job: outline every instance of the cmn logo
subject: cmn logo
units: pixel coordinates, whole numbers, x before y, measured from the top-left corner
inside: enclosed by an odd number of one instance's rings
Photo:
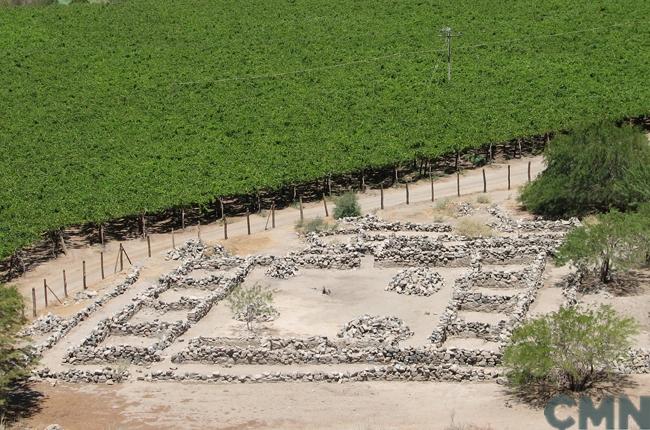
[[[567,408],[573,408],[577,407],[578,429],[583,430],[598,427],[608,429],[629,430],[632,422],[636,423],[636,428],[643,430],[650,430],[650,396],[640,396],[639,408],[626,396],[613,397],[609,396],[603,398],[597,407],[590,397],[582,397],[577,401],[565,395],[560,395],[551,399],[544,409],[544,414],[548,423],[555,428],[562,430],[571,429],[576,423],[576,419],[572,416],[571,412],[567,413],[557,410],[558,406],[563,406]],[[615,404],[618,403],[618,421],[615,420]]]

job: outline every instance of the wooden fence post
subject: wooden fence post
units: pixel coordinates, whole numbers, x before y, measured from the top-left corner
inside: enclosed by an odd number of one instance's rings
[[[224,229],[224,240],[227,240],[228,238],[228,233],[227,229],[228,223],[227,224],[227,219],[224,215],[223,221]]]
[[[332,195],[332,191],[331,178],[331,174],[328,174],[328,180],[327,178],[328,187],[328,191],[330,198]]]
[[[146,224],[146,220],[145,213],[144,210],[141,214],[142,235],[142,237],[146,237],[147,235]]]
[[[147,240],[148,254],[149,259],[151,256],[151,244],[150,237],[151,236],[147,235]]]
[[[82,262],[82,281],[84,291],[86,288],[87,290],[86,275],[86,264],[84,259]]]
[[[482,169],[483,185],[483,193],[486,193],[487,191],[486,176],[485,169]]]
[[[380,189],[380,207],[382,211],[384,208],[384,193],[383,184],[381,184]]]
[[[302,196],[299,197],[299,202],[300,218],[301,224],[304,220],[303,205],[303,201]]]
[[[247,230],[247,234],[250,235],[251,235],[250,215],[250,211],[248,209],[246,213]]]
[[[221,198],[219,198],[220,204],[221,213],[222,219],[225,219],[225,209],[223,201]]]
[[[62,272],[63,276],[63,281],[64,297],[66,298],[68,297],[67,284],[66,273],[64,268]]]
[[[511,188],[511,167],[508,163],[507,170],[508,188],[509,191]]]
[[[528,161],[527,172],[528,178],[528,182],[531,182],[531,161]]]
[[[329,215],[328,210],[326,198],[324,193],[323,195],[323,201],[325,213],[325,215],[326,219]]]
[[[105,244],[104,233],[104,227],[103,223],[99,225],[99,230],[100,242],[102,246]]]
[[[408,205],[410,203],[409,200],[409,189],[408,182],[405,183],[406,187],[405,189],[406,191],[406,204]]]
[[[430,177],[431,195],[431,200],[433,203],[435,198],[434,185],[434,181],[433,176],[430,171]]]
[[[46,280],[44,278],[44,302],[46,309],[48,306],[48,296]]]
[[[200,220],[197,225],[197,238],[200,242],[201,240],[201,227]]]
[[[33,310],[32,314],[34,318],[37,316],[36,303],[36,295],[35,288],[32,288],[32,304]]]
[[[276,224],[275,221],[275,203],[273,203],[271,208],[271,212],[272,228],[274,229]]]
[[[123,246],[124,245],[120,244],[119,251],[119,256],[120,272],[123,271]]]
[[[172,243],[172,248],[175,249],[176,249],[175,246],[175,241],[174,230],[172,227],[171,231]]]
[[[455,172],[457,173],[457,196],[459,197],[461,196],[460,189],[460,175],[459,171]]]
[[[102,250],[100,253],[100,267],[102,280],[105,279],[104,266],[104,254]]]

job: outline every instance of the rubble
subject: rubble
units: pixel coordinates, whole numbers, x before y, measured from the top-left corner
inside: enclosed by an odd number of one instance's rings
[[[414,334],[405,323],[399,318],[392,316],[387,316],[383,317],[364,314],[360,317],[347,323],[339,332],[337,336],[342,338],[363,339],[374,340],[382,342],[386,341],[393,342],[406,339]]]
[[[386,287],[386,291],[394,291],[400,294],[412,295],[429,296],[440,290],[444,285],[443,278],[436,272],[431,271],[425,268],[417,267],[419,268],[410,268],[404,269],[397,273],[391,280],[388,286]]]

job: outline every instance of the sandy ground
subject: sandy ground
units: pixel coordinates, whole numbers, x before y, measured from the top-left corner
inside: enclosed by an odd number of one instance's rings
[[[52,423],[59,423],[66,429],[166,429],[189,428],[246,429],[271,428],[285,429],[314,428],[351,429],[443,429],[452,422],[489,425],[494,429],[521,429],[524,422],[529,429],[548,429],[542,411],[520,403],[495,383],[382,382],[337,384],[297,383],[234,385],[190,384],[135,381],[112,386],[81,384],[39,384],[34,387],[45,395],[40,410],[18,427],[41,429]],[[449,300],[454,279],[465,272],[467,268],[435,268],[444,278],[446,287],[429,297],[405,296],[383,290],[390,279],[401,267],[374,267],[370,258],[364,260],[361,268],[349,271],[301,269],[299,276],[281,281],[265,277],[263,269],[255,270],[245,283],[259,282],[275,291],[274,300],[281,317],[260,327],[267,334],[285,336],[324,335],[334,337],[343,324],[363,314],[394,315],[404,320],[415,334],[403,345],[424,345]],[[135,263],[143,265],[141,277],[126,293],[112,300],[87,320],[73,329],[61,342],[45,354],[42,365],[58,370],[65,368],[61,361],[67,349],[79,345],[101,319],[118,311],[165,273],[175,268],[179,263],[164,261],[164,254],[171,246],[171,235],[156,235],[152,237],[153,257],[146,259],[146,242],[139,240],[126,241],[124,245]],[[436,181],[436,197],[451,199],[446,203],[430,203],[430,186],[428,182],[410,187],[411,205],[404,205],[404,190],[398,188],[385,191],[385,211],[378,210],[379,194],[373,190],[359,196],[364,212],[376,212],[381,218],[422,222],[443,220],[457,226],[453,205],[459,201],[471,202],[474,207],[486,207],[476,200],[482,193],[467,194],[457,199],[454,177]],[[222,232],[220,225],[201,226],[201,237],[209,243],[223,243],[229,251],[241,255],[260,253],[279,255],[305,246],[293,228],[298,217],[298,209],[288,208],[277,213],[275,230],[263,232],[265,217],[251,217],[254,235],[245,235],[245,222],[230,220],[228,241],[221,240]],[[166,369],[172,366],[169,356],[187,347],[186,340],[198,336],[237,336],[245,333],[244,324],[232,320],[231,312],[225,303],[219,303],[202,319],[164,351],[165,361],[152,365],[152,369]],[[98,256],[99,247],[71,250],[69,255],[45,263],[16,282],[28,298],[32,287],[42,286],[42,277],[59,274],[66,267],[71,293],[80,290],[79,272],[70,266]],[[635,341],[638,346],[649,347],[650,319],[650,286],[645,284],[635,296],[615,297],[598,294],[583,296],[586,303],[606,302],[640,321],[642,331]],[[501,188],[487,194],[490,203],[497,203],[519,217],[528,216],[517,209],[515,186],[525,183],[527,159],[511,161],[513,190],[507,190],[503,166],[489,166],[487,185]],[[568,270],[548,264],[542,289],[529,312],[533,315],[556,310],[564,300],[556,283]],[[204,372],[215,371],[246,374],[287,369],[280,366],[243,365],[230,368],[197,363],[175,365],[180,370]],[[172,320],[186,317],[186,310],[160,315],[143,308],[131,321]],[[496,344],[478,339],[451,338],[444,346],[496,349]],[[483,190],[480,170],[461,176],[463,192]],[[632,395],[649,394],[650,376],[635,376],[627,391]],[[505,317],[502,313],[462,312],[467,321],[495,322]],[[90,288],[101,293],[124,278],[119,272],[98,283],[89,275]],[[188,288],[167,291],[162,300],[173,301],[183,296],[205,296],[205,291]],[[48,311],[68,315],[84,306],[88,300],[70,301],[65,305],[49,306]],[[111,336],[104,342],[143,345],[153,340],[134,336],[130,340]],[[307,218],[322,215],[322,204],[309,204],[304,211]],[[175,236],[176,244],[196,235],[196,229],[188,228],[186,232]],[[513,294],[518,290],[481,288],[482,292],[492,294]],[[524,264],[504,266],[484,265],[485,271],[493,268],[519,270]],[[351,370],[369,365],[329,366],[329,370]],[[541,169],[541,158],[533,158],[533,175]],[[194,271],[191,276],[202,277],[218,271]],[[341,236],[326,240],[346,242],[350,238]],[[309,370],[311,366],[292,366],[290,370]],[[110,243],[105,250],[114,252],[118,244]],[[485,222],[487,216],[478,214],[471,216]],[[89,274],[100,266],[87,264]],[[331,295],[322,295],[322,286],[332,291]],[[135,373],[145,371],[140,366],[132,366]],[[56,291],[61,286],[49,281]]]
[[[101,281],[100,252],[104,252],[104,270],[108,281],[114,279],[119,246],[123,245],[133,263],[149,267],[164,264],[164,253],[172,248],[172,234],[151,234],[152,258],[147,258],[147,241],[142,239],[110,242],[103,247],[98,245],[69,250],[68,254],[42,263],[11,283],[22,293],[31,316],[31,289],[35,289],[37,296],[37,309],[40,314],[44,311],[43,280],[47,279],[49,286],[63,299],[63,287],[62,270],[66,271],[69,295],[82,290],[82,261],[86,261],[87,284],[92,288]],[[219,242],[224,244],[229,251],[242,255],[253,253],[261,249],[272,249],[275,254],[283,254],[292,249],[299,249],[301,245],[296,238],[294,227],[299,218],[299,209],[290,207],[276,212],[276,230],[266,232],[267,216],[251,215],[251,229],[254,235],[247,237],[245,217],[233,217],[228,220],[228,240],[224,241],[223,226],[219,223],[189,227],[174,234],[174,240],[177,246],[190,238],[196,238],[200,232],[201,238],[208,243]],[[503,195],[510,198],[515,207],[516,187],[527,182],[527,165],[530,160],[533,177],[543,170],[542,156],[510,160],[512,190],[507,190],[507,165],[496,163],[485,167],[488,190],[500,199]],[[465,171],[460,177],[461,193],[465,195],[482,192],[483,186],[481,169]],[[405,201],[405,187],[386,189],[384,195],[385,211],[378,212],[383,218],[391,219],[391,208],[403,208]],[[431,202],[431,187],[427,179],[409,186],[411,208],[415,208],[417,203]],[[435,182],[436,200],[456,196],[456,179],[454,175],[438,178]],[[359,196],[359,203],[365,213],[378,211],[380,203],[379,190],[369,190]],[[305,203],[304,214],[307,219],[325,215],[322,202]],[[423,214],[408,217],[414,221],[433,220],[428,214],[433,214],[430,205],[421,206],[415,210],[421,210]],[[50,311],[55,305],[55,299],[50,297]],[[334,208],[334,202],[329,202],[330,214]]]
[[[237,385],[222,385],[167,383],[130,383],[113,386],[71,385],[61,384],[56,387],[41,385],[34,387],[47,393],[39,413],[22,423],[22,428],[41,429],[52,423],[58,423],[67,430],[132,429],[220,429],[227,430],[260,429],[347,429],[354,430],[387,429],[421,429],[444,430],[451,422],[480,425],[496,430],[519,430],[524,427],[530,430],[547,430],[552,428],[545,420],[542,409],[530,407],[508,394],[502,386],[491,383],[374,382],[345,384],[299,383]],[[632,377],[626,384],[625,391],[637,405],[639,395],[648,395],[650,374]],[[577,411],[571,410],[563,413],[577,417]]]

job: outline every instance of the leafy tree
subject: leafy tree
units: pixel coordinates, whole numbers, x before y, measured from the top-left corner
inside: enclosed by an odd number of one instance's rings
[[[356,194],[349,192],[351,193],[346,193],[339,197],[335,201],[336,207],[335,207],[333,215],[335,219],[347,217],[353,217],[361,215],[361,211]]]
[[[596,212],[605,212],[614,207],[622,211],[635,208],[650,197],[650,174],[647,167],[650,163],[650,146],[646,137],[641,131],[631,127],[617,127],[613,124],[601,123],[601,124],[578,130],[558,138],[551,142],[544,152],[544,156],[547,167],[537,179],[526,186],[522,192],[520,200],[532,212],[552,217],[579,216]]]
[[[556,261],[561,264],[571,261],[580,266],[593,267],[597,269],[602,282],[608,282],[612,280],[612,271],[617,268],[626,269],[638,266],[647,261],[650,254],[650,204],[645,204],[635,213],[622,213],[614,209],[606,214],[598,216],[595,223],[585,225],[570,232],[556,254]]]
[[[22,314],[23,308],[23,304],[21,296],[15,288],[11,288],[0,285],[0,412],[6,404],[7,395],[10,391],[14,383],[28,375],[31,360],[28,354],[18,344],[18,340],[16,334],[24,322]]]
[[[250,287],[238,286],[228,297],[228,302],[235,319],[245,321],[249,331],[253,331],[253,323],[256,321],[269,319],[277,315],[277,310],[272,306],[273,298],[273,294],[271,290],[263,290],[261,284],[257,283]]]
[[[556,312],[541,316],[525,323],[514,330],[509,344],[504,351],[503,362],[508,369],[508,380],[516,387],[527,389],[540,385],[561,390],[582,391],[589,387],[612,368],[617,358],[626,353],[631,344],[630,337],[637,333],[637,324],[633,318],[620,316],[609,306],[602,305],[598,308],[582,310],[575,307],[563,307]]]

